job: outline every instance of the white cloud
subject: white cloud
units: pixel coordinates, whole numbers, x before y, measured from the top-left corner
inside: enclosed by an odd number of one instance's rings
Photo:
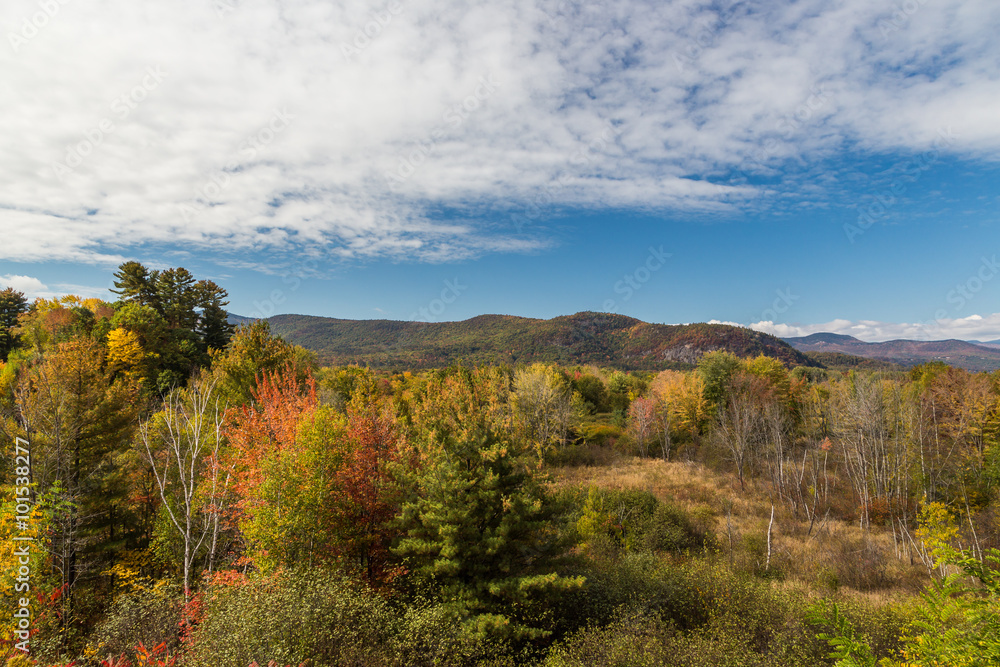
[[[784,338],[805,336],[815,333],[825,332],[849,335],[867,342],[875,342],[899,339],[924,340],[937,340],[950,339],[990,341],[1000,339],[1000,312],[984,316],[976,314],[964,318],[932,320],[914,323],[891,323],[865,320],[857,321],[839,319],[824,323],[803,325],[778,323],[763,321],[751,324],[750,328]]]
[[[45,298],[50,299],[72,294],[84,298],[95,297],[107,300],[113,296],[106,287],[99,287],[67,283],[58,283],[51,288],[36,277],[22,275],[9,274],[0,276],[0,287],[5,288],[10,287],[23,293],[30,300],[36,298]]]
[[[25,294],[26,297],[33,298],[43,293],[48,293],[48,287],[38,279],[33,277],[20,275],[9,274],[5,275],[0,275],[0,284],[5,288],[12,288]]]
[[[913,15],[892,16],[893,6],[859,0],[732,4],[717,12],[699,0],[623,0],[617,3],[505,0],[477,5],[448,0],[422,4],[405,0],[396,14],[362,0],[180,0],[65,2],[30,39],[24,21],[40,15],[37,0],[9,0],[0,9],[0,95],[17,103],[0,106],[5,145],[0,160],[1,259],[24,261],[60,260],[115,265],[138,245],[173,245],[231,253],[309,251],[340,257],[382,256],[436,261],[496,252],[529,252],[546,246],[546,238],[517,234],[514,226],[476,223],[484,212],[501,218],[537,202],[586,207],[631,207],[725,212],[767,193],[748,186],[718,187],[687,175],[713,176],[735,169],[765,170],[789,159],[807,162],[849,147],[882,151],[926,151],[941,128],[952,127],[957,138],[947,151],[993,160],[1000,157],[998,29],[1000,6],[993,0],[916,0]],[[81,164],[59,178],[52,167],[79,159]],[[458,221],[441,222],[435,210],[459,211]],[[365,45],[347,59],[344,45]]]

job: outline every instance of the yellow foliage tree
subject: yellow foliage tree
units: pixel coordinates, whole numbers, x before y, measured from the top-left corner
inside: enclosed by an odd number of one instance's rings
[[[940,569],[942,575],[944,575],[945,561],[948,556],[953,553],[952,542],[958,535],[958,527],[955,519],[944,503],[936,502],[923,504],[918,519],[919,526],[916,533],[922,544],[934,559],[934,566]]]
[[[139,336],[135,332],[122,328],[116,328],[108,333],[107,354],[108,367],[113,372],[124,372],[128,378],[136,378],[142,376],[141,368],[148,355],[143,348]]]
[[[661,424],[658,430],[663,440],[664,458],[668,458],[670,447],[675,438],[694,439],[700,434],[709,417],[709,405],[704,396],[704,382],[698,374],[667,370],[658,374],[653,380],[650,386],[651,397],[656,401]]]

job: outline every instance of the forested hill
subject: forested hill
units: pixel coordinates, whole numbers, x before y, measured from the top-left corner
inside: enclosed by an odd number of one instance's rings
[[[572,365],[590,363],[630,370],[650,370],[693,365],[705,352],[727,350],[741,357],[751,357],[763,354],[777,358],[790,367],[821,365],[774,336],[739,327],[711,324],[668,325],[647,323],[623,315],[583,312],[547,320],[501,315],[483,315],[465,321],[433,323],[385,320],[350,320],[298,315],[277,315],[268,320],[273,331],[289,341],[315,351],[323,364],[338,365],[356,363],[377,368],[426,368],[446,366],[457,361],[472,363],[498,362],[505,363],[553,362]]]

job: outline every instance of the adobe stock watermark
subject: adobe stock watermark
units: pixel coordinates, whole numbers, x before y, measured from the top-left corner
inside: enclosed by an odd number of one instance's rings
[[[44,27],[59,14],[63,6],[67,4],[72,0],[38,0],[37,4],[40,10],[27,17],[22,18],[19,32],[8,32],[8,40],[14,53],[17,54],[21,47],[37,36]]]
[[[822,84],[809,86],[809,94],[793,112],[784,115],[775,122],[775,130],[780,133],[780,137],[770,136],[755,150],[745,156],[736,167],[733,176],[728,180],[732,183],[746,182],[755,168],[764,168],[768,160],[777,155],[781,146],[793,140],[795,132],[806,126],[833,98],[824,88]],[[720,192],[726,188],[723,184],[716,184]]]
[[[140,82],[125,93],[115,98],[110,104],[111,116],[104,117],[94,126],[84,131],[82,139],[75,144],[67,145],[63,161],[53,161],[52,166],[53,173],[61,182],[84,163],[87,158],[113,134],[169,75],[158,66],[148,66]]]
[[[923,174],[939,160],[943,149],[952,145],[958,137],[949,125],[946,129],[940,129],[932,144],[931,149],[921,153],[914,158],[901,163],[896,167],[903,172],[894,179],[892,183],[878,192],[869,195],[873,200],[867,207],[860,203],[855,206],[859,211],[856,223],[844,223],[843,229],[849,242],[853,244],[858,236],[862,235],[879,220],[884,218],[907,190],[906,182],[913,183],[919,181]]]
[[[609,313],[615,313],[619,306],[630,300],[635,292],[641,289],[643,285],[649,281],[653,273],[661,269],[672,254],[664,251],[662,245],[657,248],[652,246],[648,248],[649,254],[644,262],[638,266],[631,272],[624,275],[622,279],[616,282],[613,287],[615,293],[622,295],[620,302],[615,299],[606,299],[602,305],[602,311]]]
[[[425,306],[412,313],[409,319],[409,321],[430,323],[439,321],[439,319],[445,312],[450,304],[454,303],[463,292],[469,288],[461,283],[457,277],[453,280],[446,280],[438,298],[433,299]]]
[[[319,268],[318,261],[314,259],[307,259],[295,265],[281,276],[281,282],[287,286],[288,292],[295,292],[301,285],[304,280],[315,275]],[[273,289],[266,299],[253,301],[254,310],[247,316],[253,319],[265,319],[275,314],[278,305],[283,304],[287,298],[285,289]]]
[[[236,11],[237,7],[232,0],[210,0],[210,3],[216,13],[217,17],[221,19],[225,18],[227,15]]]
[[[372,12],[371,17],[364,25],[356,29],[351,43],[342,43],[340,48],[343,56],[349,62],[353,62],[353,58],[359,55],[373,43],[392,22],[394,18],[402,14],[404,7],[400,0],[390,0],[383,9]]]
[[[16,530],[11,538],[13,542],[13,555],[16,559],[16,569],[14,573],[14,592],[17,596],[15,608],[12,614],[15,628],[14,635],[19,641],[14,644],[15,649],[30,655],[30,642],[32,620],[30,595],[31,591],[31,559],[33,538],[30,533],[32,504],[30,499],[31,465],[30,442],[17,436],[14,445],[14,456],[15,526]]]
[[[777,322],[779,316],[789,311],[793,304],[801,298],[797,295],[792,294],[790,287],[786,287],[783,291],[779,289],[775,290],[776,297],[772,303],[770,308],[763,310],[758,321],[769,321],[773,323]]]
[[[878,20],[877,25],[883,38],[887,40],[890,35],[903,29],[907,26],[911,18],[926,4],[927,0],[904,0],[893,5],[893,12],[887,17],[884,16]]]
[[[241,142],[234,155],[227,161],[223,167],[207,176],[203,182],[193,190],[195,197],[193,202],[178,204],[178,209],[186,222],[192,222],[197,215],[210,207],[210,202],[220,196],[232,184],[232,173],[242,164],[253,160],[284,131],[288,128],[296,116],[285,109],[274,109],[272,115],[261,128],[249,135]]]
[[[715,44],[719,33],[729,25],[737,9],[745,3],[740,1],[732,4],[718,12],[714,20],[703,22],[700,30],[687,40],[679,52],[675,51],[670,53],[679,73],[685,73],[685,66],[692,66],[701,56],[704,51],[711,48]]]
[[[945,300],[953,308],[940,308],[936,310],[932,319],[920,323],[923,336],[929,338],[940,335],[944,330],[940,321],[947,318],[956,319],[960,316],[960,311],[974,299],[1000,272],[1000,263],[995,254],[989,257],[984,256],[980,258],[980,264],[965,280],[958,283],[946,293]]]
[[[569,185],[573,178],[569,174],[564,173],[552,183],[546,183],[541,192],[531,199],[523,211],[511,214],[511,221],[515,228],[517,233],[522,233],[525,227],[534,223],[543,213],[542,206],[552,205],[556,201],[559,190]],[[592,161],[594,155],[606,149],[624,130],[607,121],[605,129],[584,148],[578,150],[569,158],[569,163],[578,166],[585,166]]]
[[[479,77],[478,83],[472,94],[468,95],[460,102],[449,106],[442,115],[442,124],[430,130],[426,139],[414,141],[415,146],[399,157],[397,167],[391,171],[387,171],[383,174],[387,187],[393,191],[408,180],[427,160],[437,149],[437,144],[446,137],[449,129],[456,130],[495,93],[500,84],[491,74]]]

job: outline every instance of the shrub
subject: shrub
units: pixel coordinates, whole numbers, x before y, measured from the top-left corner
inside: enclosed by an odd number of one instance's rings
[[[635,613],[603,627],[591,626],[579,632],[564,643],[553,648],[544,663],[544,667],[577,667],[604,665],[619,667],[636,667],[671,664],[671,647],[668,639],[673,634],[671,626],[658,619]]]
[[[245,667],[253,661],[266,665],[271,659],[282,665],[298,664],[309,658],[318,664],[368,664],[374,662],[390,638],[394,620],[389,605],[377,594],[332,572],[312,569],[300,572],[281,572],[268,577],[258,577],[241,586],[214,586],[206,595],[205,617],[195,632],[193,647],[187,663],[193,667]]]
[[[178,630],[184,599],[180,585],[161,584],[153,590],[136,592],[121,596],[111,605],[105,617],[90,636],[90,650],[96,652],[98,657],[131,655],[137,645],[156,646],[163,643],[171,654],[176,653],[180,645]]]
[[[704,521],[696,521],[685,511],[673,505],[659,501],[652,493],[634,489],[604,490],[594,487],[589,491],[577,525],[580,535],[593,547],[602,547],[608,542],[629,551],[680,552],[705,548],[713,543]]]
[[[602,622],[595,619],[554,647],[544,663],[545,667],[620,666],[625,667],[655,665],[695,667],[761,665],[780,667],[812,667],[823,662],[826,646],[814,636],[801,617],[802,599],[795,595],[774,590],[766,583],[747,575],[735,574],[720,566],[703,561],[692,561],[684,566],[671,568],[650,555],[630,555],[620,559],[617,578],[610,582],[595,576],[591,595],[600,590],[606,597],[611,592],[609,603],[628,598],[630,602]]]
[[[466,628],[467,618],[456,605],[434,603],[419,599],[408,605],[390,602],[366,586],[350,580],[337,573],[313,568],[297,572],[280,572],[271,576],[254,578],[240,586],[216,585],[208,592],[205,618],[196,630],[192,648],[185,664],[194,667],[247,667],[252,661],[265,666],[272,660],[281,665],[297,665],[309,659],[315,665],[354,665],[459,667],[489,657],[490,650],[474,637]]]
[[[652,551],[677,552],[702,549],[714,545],[714,539],[707,529],[705,521],[697,521],[684,510],[668,503],[660,503],[646,525],[643,537],[644,545]]]

